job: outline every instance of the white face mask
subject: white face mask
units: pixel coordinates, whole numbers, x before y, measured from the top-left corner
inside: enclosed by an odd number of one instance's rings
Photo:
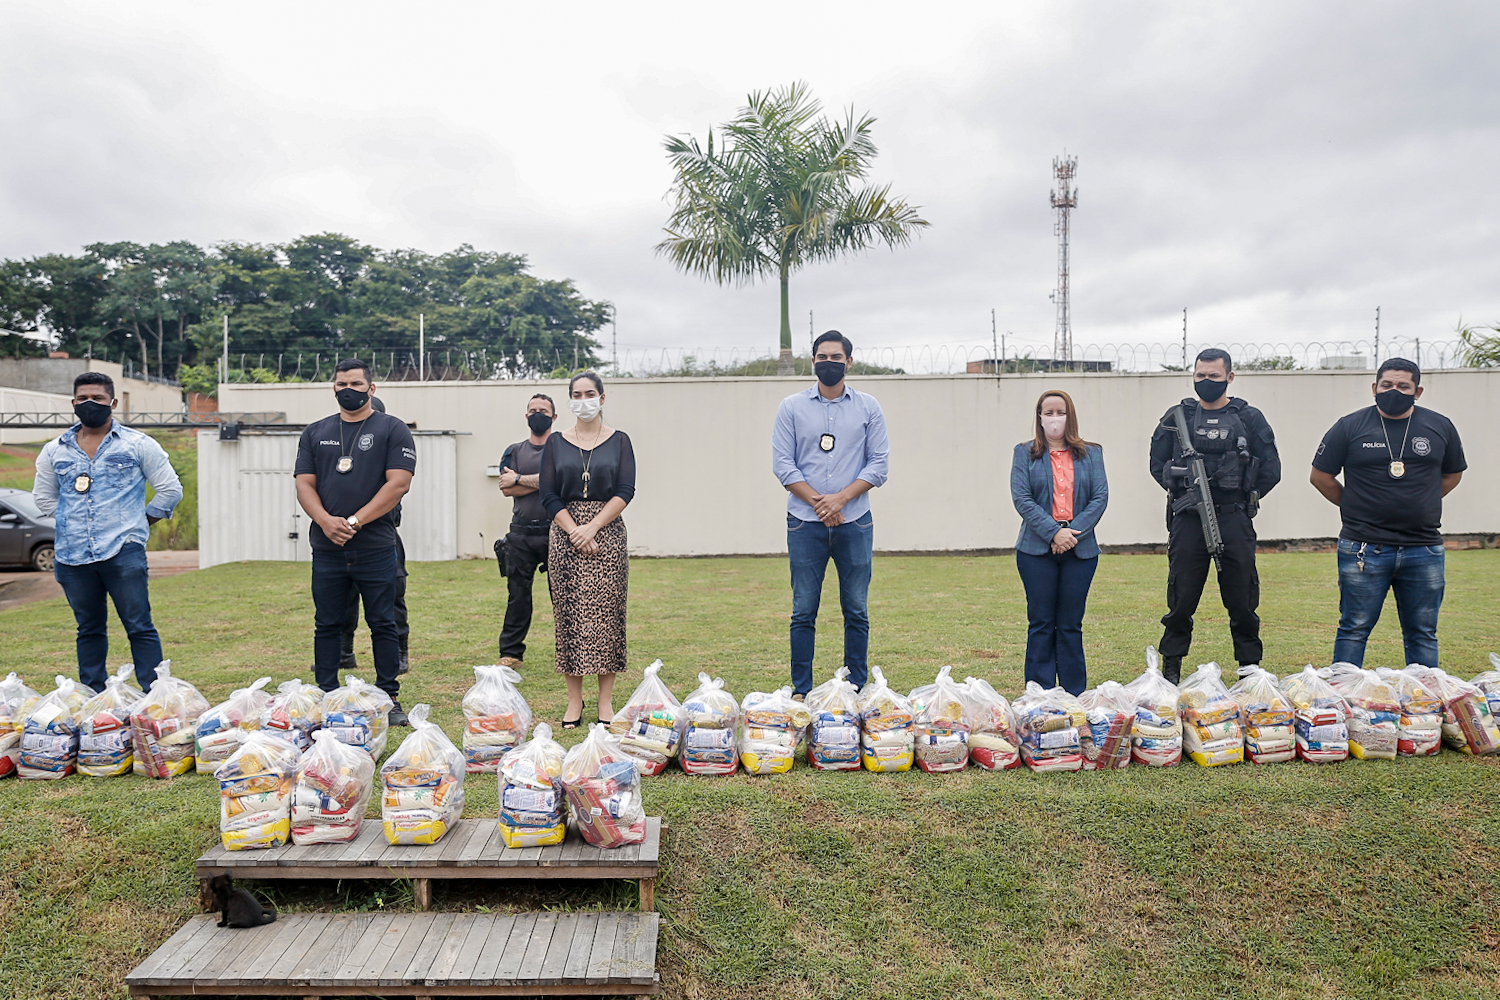
[[[580,421],[590,422],[597,417],[602,407],[602,399],[596,397],[592,398],[578,398],[569,400],[572,411]]]
[[[1062,439],[1066,423],[1067,415],[1042,415],[1040,419],[1044,434],[1050,439]]]

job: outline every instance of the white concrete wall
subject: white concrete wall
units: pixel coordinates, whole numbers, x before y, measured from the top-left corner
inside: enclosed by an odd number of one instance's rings
[[[891,481],[873,494],[877,548],[884,551],[996,549],[1014,545],[1019,526],[1008,488],[1012,447],[1030,436],[1031,414],[1042,390],[1061,387],[1074,397],[1084,437],[1103,444],[1112,500],[1097,533],[1103,545],[1164,542],[1164,494],[1149,475],[1147,460],[1151,430],[1166,408],[1193,391],[1188,377],[1177,373],[1144,374],[867,377],[852,382],[881,400],[891,434]],[[638,460],[638,495],[625,514],[632,551],[645,555],[759,554],[785,552],[785,493],[770,471],[770,429],[780,399],[809,385],[806,380],[767,378],[605,380],[608,422],[631,433]],[[423,429],[464,431],[457,444],[458,551],[462,555],[490,556],[489,545],[509,522],[510,506],[484,468],[497,462],[506,445],[525,436],[524,407],[538,390],[562,401],[566,383],[548,382],[392,383],[376,387],[391,412]],[[1264,410],[1276,434],[1285,470],[1282,485],[1267,498],[1257,525],[1262,540],[1331,537],[1339,531],[1339,513],[1308,484],[1309,463],[1320,438],[1336,419],[1371,402],[1371,372],[1243,372],[1231,391]],[[1423,402],[1454,420],[1463,440],[1471,469],[1445,504],[1444,531],[1456,533],[1500,533],[1500,370],[1428,372]],[[335,411],[331,388],[326,384],[221,385],[222,408],[234,411],[285,411],[291,421],[308,422]],[[563,401],[560,427],[573,421]]]
[[[71,396],[4,387],[0,385],[0,412],[26,412],[71,413],[72,409]],[[0,429],[0,444],[45,442],[59,435],[59,431],[47,429]]]

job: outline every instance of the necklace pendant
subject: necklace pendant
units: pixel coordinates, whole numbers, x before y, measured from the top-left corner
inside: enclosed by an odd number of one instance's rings
[[[344,456],[339,459],[336,468],[339,473],[346,473],[351,470],[353,463],[352,457],[348,456]]]
[[[1397,460],[1389,462],[1389,473],[1392,478],[1398,479],[1403,477],[1405,473],[1405,465],[1404,461]]]

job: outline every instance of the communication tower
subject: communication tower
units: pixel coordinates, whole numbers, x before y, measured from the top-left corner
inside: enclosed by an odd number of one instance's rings
[[[1051,193],[1051,204],[1055,214],[1054,234],[1058,237],[1058,280],[1051,297],[1056,307],[1056,320],[1053,359],[1061,361],[1072,362],[1072,350],[1070,298],[1070,213],[1078,205],[1078,191],[1073,185],[1077,162],[1076,158],[1065,154],[1060,158],[1053,158],[1053,172],[1057,186]]]

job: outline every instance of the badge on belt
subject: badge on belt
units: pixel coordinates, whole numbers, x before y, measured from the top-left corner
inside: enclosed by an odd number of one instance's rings
[[[825,433],[820,436],[819,445],[820,449],[826,453],[833,451],[836,443],[836,436],[830,433]]]
[[[74,491],[79,494],[86,494],[90,491],[92,483],[92,478],[87,474],[80,474],[75,479],[73,486]]]

